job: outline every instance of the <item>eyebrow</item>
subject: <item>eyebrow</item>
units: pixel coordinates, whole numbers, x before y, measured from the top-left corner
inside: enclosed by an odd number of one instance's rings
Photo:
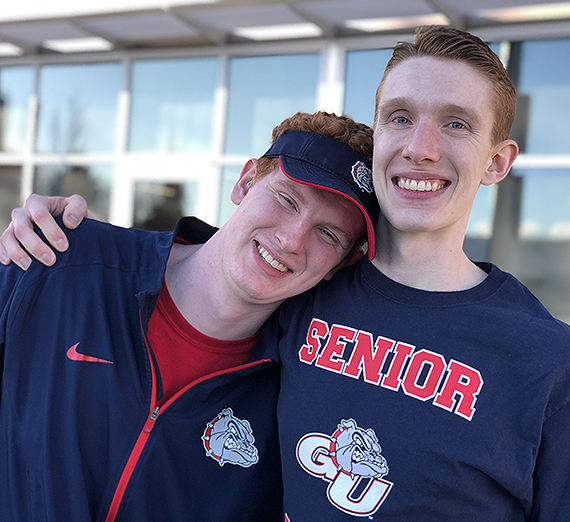
[[[296,199],[297,199],[303,204],[307,204],[307,199],[303,195],[297,188],[298,185],[302,185],[302,183],[297,181],[291,180],[289,177],[285,180],[276,180],[274,183],[275,188],[292,192]]]
[[[413,106],[412,102],[408,98],[404,97],[394,97],[396,98],[391,98],[384,102],[380,101],[378,105],[379,110],[378,113],[380,117],[384,118],[394,111],[399,110],[410,110]]]
[[[460,117],[466,120],[479,129],[481,126],[481,119],[477,111],[468,107],[461,105],[453,104],[449,104],[443,106],[439,111],[446,113],[456,116]]]

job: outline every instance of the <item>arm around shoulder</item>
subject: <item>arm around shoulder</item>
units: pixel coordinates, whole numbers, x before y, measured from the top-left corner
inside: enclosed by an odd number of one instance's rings
[[[6,266],[12,261],[25,271],[31,263],[31,258],[29,254],[47,266],[53,265],[56,260],[55,253],[48,245],[60,252],[64,252],[69,246],[68,240],[61,226],[56,223],[53,217],[63,215],[63,224],[69,229],[75,229],[86,216],[95,217],[88,211],[86,201],[79,194],[67,198],[61,197],[49,197],[33,194],[27,198],[24,206],[12,210],[12,221],[0,238],[0,262]],[[42,240],[33,228],[35,223],[44,234],[46,241]]]

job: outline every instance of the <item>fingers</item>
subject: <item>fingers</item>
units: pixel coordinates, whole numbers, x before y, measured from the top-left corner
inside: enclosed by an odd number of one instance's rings
[[[29,254],[48,266],[54,265],[56,257],[53,251],[42,240],[36,233],[33,227],[34,226],[33,219],[28,211],[25,207],[20,207],[12,210],[12,221],[0,240],[6,249],[8,255],[20,268],[27,269],[32,260]],[[35,218],[40,220],[46,228],[46,221],[52,221],[51,228],[59,229],[52,216],[48,214],[49,218],[40,214]],[[55,240],[60,249],[65,250],[67,247],[67,240],[60,229],[59,235],[63,237],[65,244],[62,244],[61,237]],[[48,230],[51,225],[47,225]],[[52,231],[52,238],[54,234]]]
[[[24,207],[15,209],[12,214],[12,222],[14,226],[15,236],[30,253],[40,261],[43,255],[53,253],[40,239],[33,230],[34,222],[41,229],[49,243],[59,251],[64,252],[68,247],[68,241],[63,231],[56,222],[53,216],[61,216],[66,207],[68,198],[58,197],[49,197],[32,194],[26,200]]]
[[[7,266],[11,261],[3,245],[0,242],[0,263]]]
[[[24,270],[28,268],[31,262],[30,254],[44,264],[50,267],[57,260],[54,251],[40,239],[34,230],[34,222],[41,229],[50,245],[60,252],[66,251],[69,245],[66,235],[58,225],[53,216],[63,215],[63,222],[68,228],[75,229],[87,214],[87,204],[81,196],[75,195],[68,198],[60,197],[49,197],[33,194],[27,198],[24,207],[15,208],[12,213],[12,222],[0,238],[0,262],[5,265],[9,264],[11,260]]]
[[[7,265],[12,261],[22,269],[26,271],[31,262],[31,258],[20,245],[14,234],[14,228],[11,222],[0,238],[0,262],[5,265]]]
[[[30,244],[21,236],[25,234],[27,238],[32,239],[28,234],[30,227],[34,224],[30,222],[35,222],[44,234],[48,242],[56,249],[61,252],[66,251],[69,245],[66,235],[56,222],[53,216],[63,215],[63,224],[70,229],[75,229],[87,214],[87,204],[83,197],[76,195],[68,197],[49,197],[31,194],[24,204],[30,218],[19,222],[14,221],[16,236],[28,250],[34,248],[30,252],[35,256],[41,252],[35,250],[37,243]],[[48,253],[44,248],[44,253]]]
[[[75,229],[88,214],[87,204],[84,198],[79,195],[74,195],[64,199],[65,206],[63,210],[63,221],[65,226],[70,229]]]

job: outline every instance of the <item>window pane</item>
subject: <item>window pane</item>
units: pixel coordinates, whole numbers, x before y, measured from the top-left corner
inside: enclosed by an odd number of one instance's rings
[[[570,120],[570,67],[566,66],[570,52],[570,39],[530,41],[522,42],[520,73],[517,102],[517,118],[524,120],[517,123],[526,131],[526,139],[520,140],[521,151],[532,154],[567,154],[570,150],[570,134],[559,124]]]
[[[552,241],[570,241],[570,170],[548,170],[530,169],[528,170],[517,170],[515,175],[523,177],[521,212],[521,218],[519,230],[519,234],[522,239],[546,239]]]
[[[221,199],[220,204],[220,209],[218,221],[219,226],[223,225],[233,213],[237,207],[230,199],[232,189],[239,178],[242,167],[234,166],[227,166],[223,168],[220,195]]]
[[[109,220],[109,204],[113,171],[113,167],[105,165],[75,166],[45,165],[36,167],[33,192],[48,196],[69,196],[75,194],[81,194],[85,199],[89,209],[95,213],[102,220]]]
[[[237,57],[230,60],[229,69],[229,89],[226,146],[226,154],[243,154],[253,157],[258,157],[266,151],[270,143],[272,129],[283,120],[299,111],[311,113],[315,111],[317,88],[319,73],[319,54],[304,54],[256,57]]]
[[[117,107],[121,75],[120,65],[116,63],[100,64],[44,66],[40,72],[39,105],[37,151],[55,153],[110,153],[115,151]]]
[[[346,81],[344,113],[351,117],[356,121],[372,125],[374,117],[375,99],[376,90],[382,77],[386,65],[392,54],[392,49],[380,49],[376,50],[351,51],[347,53]]]
[[[0,70],[0,150],[7,152],[21,152],[25,150],[26,141],[28,114],[28,105],[33,85],[33,71],[31,67],[7,67]]]
[[[21,205],[20,195],[21,169],[19,166],[0,166],[0,230],[5,230],[11,220],[11,212],[13,208]]]
[[[375,101],[376,90],[381,80],[387,64],[392,55],[392,48],[378,49],[351,51],[347,52],[344,108],[343,112],[356,121],[372,125],[374,117]],[[500,44],[494,43],[489,44],[495,53],[499,54]]]
[[[132,68],[132,94],[131,127],[129,149],[133,151],[153,151],[174,152],[198,150],[207,151],[212,147],[212,126],[214,101],[218,72],[218,58],[195,59],[146,60],[134,62]]]
[[[166,183],[136,182],[135,187],[135,198],[134,227],[149,230],[166,231],[174,229],[177,221],[183,216],[196,215],[196,202],[199,197],[199,181],[183,183]]]
[[[472,238],[485,239],[489,239],[492,234],[494,211],[496,201],[497,185],[487,186],[480,185],[470,215],[466,236]]]

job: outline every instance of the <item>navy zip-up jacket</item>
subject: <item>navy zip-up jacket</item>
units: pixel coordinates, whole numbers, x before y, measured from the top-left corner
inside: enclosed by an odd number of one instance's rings
[[[190,217],[182,220],[173,234],[124,229],[86,220],[77,231],[69,231],[71,246],[52,269],[35,262],[26,273],[14,266],[0,267],[0,350],[1,384],[0,407],[0,519],[4,522],[41,521],[250,521],[280,520],[282,492],[275,414],[279,369],[271,355],[254,350],[246,365],[206,377],[189,385],[159,409],[154,404],[161,395],[160,377],[147,336],[148,323],[158,299],[170,249],[175,234],[191,244],[205,242],[215,229]]]

